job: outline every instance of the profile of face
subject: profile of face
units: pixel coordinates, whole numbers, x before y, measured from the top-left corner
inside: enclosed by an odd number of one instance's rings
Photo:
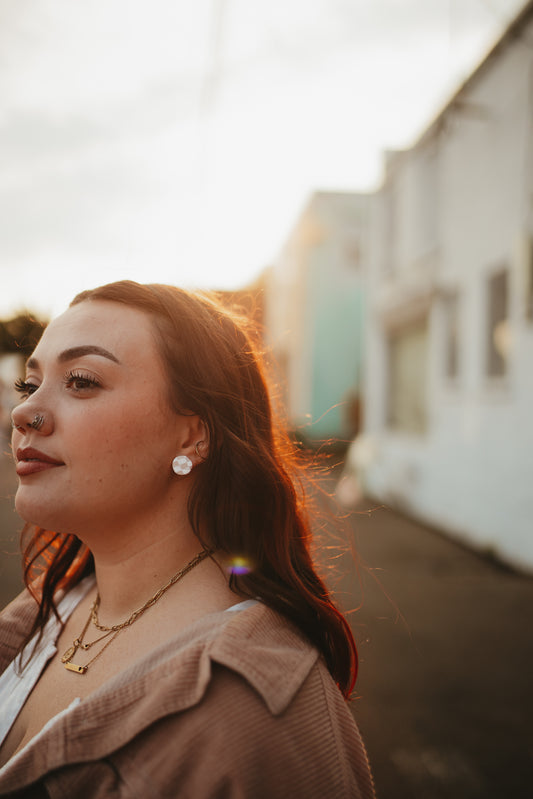
[[[19,480],[15,506],[23,519],[55,532],[76,533],[102,525],[128,525],[129,521],[149,520],[155,503],[164,504],[175,492],[177,479],[171,468],[175,455],[186,454],[195,462],[195,445],[203,436],[203,425],[197,416],[178,415],[170,406],[168,380],[157,345],[150,316],[142,311],[115,302],[92,300],[74,305],[47,327],[28,364],[21,402],[13,412],[12,448]],[[38,415],[44,417],[41,425],[30,426]]]

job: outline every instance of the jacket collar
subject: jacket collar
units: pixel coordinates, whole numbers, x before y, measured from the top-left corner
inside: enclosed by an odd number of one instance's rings
[[[153,653],[112,678],[53,724],[33,746],[32,742],[6,766],[0,777],[0,790],[14,790],[35,781],[51,770],[73,763],[103,758],[125,745],[144,729],[165,716],[181,712],[198,704],[204,695],[212,675],[212,664],[217,663],[238,673],[257,691],[273,715],[281,714],[289,705],[319,656],[317,650],[287,621],[273,610],[259,602],[254,606],[235,613],[220,612],[206,616],[157,649]]]

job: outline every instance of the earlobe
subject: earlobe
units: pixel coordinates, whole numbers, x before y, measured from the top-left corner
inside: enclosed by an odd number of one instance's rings
[[[190,473],[193,467],[193,463],[189,457],[185,455],[179,455],[174,458],[172,462],[172,469],[175,474],[180,475],[186,475]]]

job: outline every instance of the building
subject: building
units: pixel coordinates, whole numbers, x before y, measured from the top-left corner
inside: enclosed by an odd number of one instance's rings
[[[377,193],[371,229],[366,360],[363,476],[366,489],[377,498],[400,507],[521,568],[533,569],[533,200],[533,4],[529,2],[504,35],[410,150],[388,154],[383,185]]]
[[[363,349],[362,340],[364,305],[363,268],[366,256],[366,239],[370,199],[369,195],[334,192],[317,192],[310,199],[293,229],[279,257],[268,271],[265,289],[265,325],[268,345],[273,353],[284,392],[284,402],[290,427],[307,442],[315,445],[324,440],[349,440],[357,433],[359,423]]]

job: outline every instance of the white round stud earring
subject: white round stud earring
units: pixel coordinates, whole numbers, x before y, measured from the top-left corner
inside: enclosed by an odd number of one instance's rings
[[[179,455],[173,459],[172,464],[172,468],[175,474],[180,475],[186,475],[190,473],[193,467],[193,463],[189,457],[185,455]]]

